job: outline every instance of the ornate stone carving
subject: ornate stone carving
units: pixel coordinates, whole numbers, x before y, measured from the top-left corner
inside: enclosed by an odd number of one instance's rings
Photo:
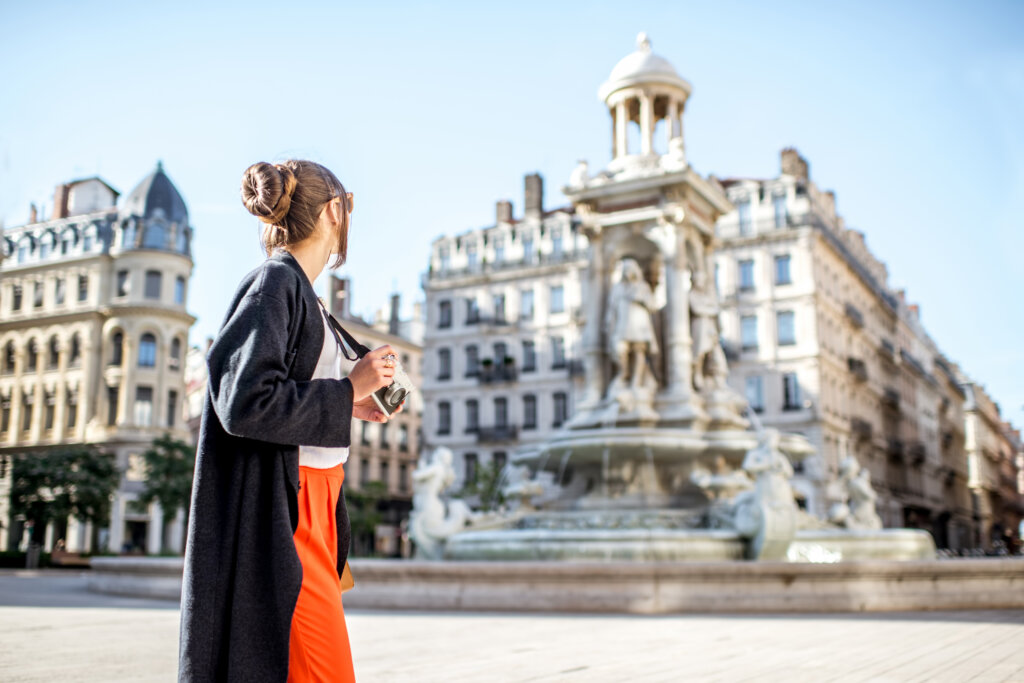
[[[849,529],[877,530],[882,528],[882,521],[876,510],[877,495],[870,483],[870,472],[861,466],[853,456],[848,456],[840,463],[838,479],[836,483],[837,497],[829,512],[829,521]]]
[[[652,413],[653,393],[657,386],[657,381],[652,371],[655,356],[660,353],[652,318],[655,305],[652,288],[646,280],[639,264],[635,259],[627,257],[620,260],[621,278],[611,288],[605,314],[605,328],[608,332],[608,350],[616,366],[616,371],[608,390],[608,396],[619,404],[621,413]]]
[[[464,528],[475,516],[463,500],[453,499],[446,504],[440,495],[455,481],[455,474],[451,464],[453,455],[449,448],[439,447],[433,453],[428,463],[425,455],[413,473],[413,508],[410,514],[409,533],[416,545],[416,557],[424,559],[442,559],[444,544],[448,537]]]

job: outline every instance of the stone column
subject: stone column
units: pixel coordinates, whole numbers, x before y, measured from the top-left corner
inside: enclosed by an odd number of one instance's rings
[[[615,110],[615,151],[614,158],[620,158],[628,155],[627,134],[627,130],[628,114],[626,104],[626,100],[620,100],[617,104]]]
[[[150,507],[150,520],[147,529],[147,534],[146,549],[148,554],[155,555],[161,553],[162,538],[163,534],[164,518],[162,508],[158,502],[153,502]]]
[[[137,343],[134,337],[125,332],[123,341],[122,374],[119,390],[119,399],[120,403],[117,414],[117,425],[133,424],[134,417],[131,412],[133,401],[130,393],[134,385],[135,369],[137,362]]]
[[[666,133],[667,131],[666,148],[668,149],[672,139],[677,136],[676,129],[676,122],[678,114],[678,101],[672,98],[669,102],[668,109],[666,113]]]
[[[654,129],[653,100],[652,96],[648,93],[642,93],[640,97],[640,117],[641,139],[641,154],[646,155],[652,154],[653,149],[653,133]]]

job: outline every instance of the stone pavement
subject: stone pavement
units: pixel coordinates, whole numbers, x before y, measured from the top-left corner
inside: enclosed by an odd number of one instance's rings
[[[348,616],[357,673],[361,681],[815,681],[1024,681],[1024,611],[727,616],[703,615],[642,617],[638,616],[380,612],[352,610]],[[86,591],[83,572],[0,570],[0,679],[6,682],[66,680],[88,682],[175,680],[178,614],[176,603],[95,595]]]

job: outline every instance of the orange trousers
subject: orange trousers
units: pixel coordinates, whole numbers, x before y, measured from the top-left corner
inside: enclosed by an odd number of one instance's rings
[[[299,519],[294,538],[303,573],[302,584],[292,620],[289,647],[289,683],[346,683],[355,681],[350,645],[343,609],[339,576],[337,570],[337,533],[335,512],[344,478],[343,464],[329,469],[299,467],[300,487],[298,493]]]

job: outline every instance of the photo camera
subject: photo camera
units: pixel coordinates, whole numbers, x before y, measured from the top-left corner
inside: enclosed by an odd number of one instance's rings
[[[390,416],[394,413],[415,389],[415,387],[405,372],[400,362],[395,358],[394,374],[393,381],[389,386],[381,388],[372,394],[374,400],[381,411]]]

